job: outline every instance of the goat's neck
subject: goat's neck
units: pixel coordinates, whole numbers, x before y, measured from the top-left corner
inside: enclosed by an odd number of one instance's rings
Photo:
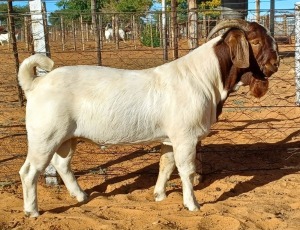
[[[235,86],[239,81],[241,77],[244,72],[245,71],[241,69],[234,66],[231,59],[229,47],[223,42],[221,41],[214,46],[214,50],[216,55],[219,62],[220,70],[223,86],[224,92],[221,96],[221,99],[217,107],[217,118],[222,113],[222,109],[225,102],[229,95],[234,89]]]

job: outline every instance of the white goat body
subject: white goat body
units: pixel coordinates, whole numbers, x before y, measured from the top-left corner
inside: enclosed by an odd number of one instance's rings
[[[26,120],[30,125],[28,132],[30,136],[31,125],[34,130],[39,122],[50,122],[40,118],[51,117],[51,129],[56,131],[61,129],[61,118],[54,114],[62,114],[66,118],[67,130],[64,139],[75,137],[85,137],[99,144],[136,143],[151,141],[167,141],[169,136],[176,130],[191,126],[194,130],[189,130],[194,135],[202,137],[209,131],[210,125],[216,121],[214,109],[220,98],[223,88],[215,55],[208,53],[203,60],[199,59],[198,52],[205,52],[205,49],[211,49],[208,43],[200,49],[187,56],[175,61],[155,68],[143,70],[127,70],[96,66],[75,66],[61,67],[52,71],[45,76],[36,78],[31,83],[30,78],[31,74],[26,74],[30,68],[37,65],[41,66],[47,62],[47,57],[40,55],[35,55],[25,60],[20,69],[20,84],[24,90],[28,99]],[[21,78],[28,75],[26,82]],[[41,97],[45,100],[41,104]]]
[[[9,41],[9,34],[7,33],[5,34],[0,34],[0,44],[3,45],[5,44],[3,43],[8,43]]]
[[[216,55],[211,51],[213,45],[221,38],[216,38],[185,56],[175,61],[154,68],[143,70],[126,70],[95,66],[77,66],[61,67],[54,70],[42,77],[35,77],[33,73],[33,67],[38,66],[43,69],[50,70],[53,65],[52,60],[42,55],[36,54],[24,60],[20,67],[19,74],[19,82],[25,93],[27,98],[26,119],[29,147],[27,159],[19,172],[23,182],[25,212],[33,217],[38,215],[35,190],[31,186],[32,180],[36,182],[36,175],[43,171],[51,160],[63,179],[69,191],[80,201],[85,200],[86,196],[79,186],[70,170],[69,162],[74,149],[74,138],[78,137],[87,138],[98,144],[128,144],[153,141],[167,142],[172,144],[177,167],[183,181],[184,203],[189,210],[198,210],[199,206],[192,192],[191,175],[195,173],[194,152],[198,138],[202,138],[208,134],[211,124],[216,121],[216,107],[223,89]],[[157,200],[161,200],[165,197],[164,182],[158,182],[155,191]],[[207,55],[198,55],[203,52]]]
[[[9,33],[4,33],[6,34],[0,34],[0,44],[3,45],[5,44],[3,43],[9,43],[9,38],[10,40]],[[15,36],[17,40],[19,35],[19,34],[18,30],[16,34],[15,32]]]
[[[224,102],[230,93],[241,85],[250,85],[250,91],[254,97],[262,97],[268,90],[268,78],[278,70],[279,65],[278,46],[266,29],[256,23],[250,23],[239,20],[233,22],[229,20],[218,24],[213,31],[214,33],[226,26],[232,26],[232,30],[228,31],[222,36],[213,39],[181,58],[157,67],[143,70],[126,70],[95,66],[78,66],[60,67],[41,77],[34,76],[33,68],[36,66],[49,71],[53,68],[53,61],[45,56],[37,54],[25,59],[19,68],[19,82],[27,97],[26,120],[26,125],[28,136],[28,154],[25,162],[20,170],[20,174],[23,186],[24,208],[26,214],[32,216],[39,215],[38,211],[36,187],[38,176],[46,167],[51,162],[58,171],[70,193],[80,201],[86,200],[87,196],[79,186],[70,168],[70,163],[75,150],[77,137],[85,138],[102,145],[119,144],[130,144],[157,141],[167,144],[162,146],[162,153],[158,178],[154,191],[156,201],[162,201],[166,196],[166,184],[176,165],[182,181],[183,197],[183,203],[191,211],[200,209],[193,191],[193,177],[195,173],[196,144],[208,134],[211,126],[216,120],[221,111]],[[242,30],[238,29],[241,23]]]
[[[105,28],[105,35],[106,41],[109,41],[113,39],[113,29],[111,28]],[[125,33],[123,29],[119,29],[118,32],[120,40],[121,38],[124,42],[125,40]]]

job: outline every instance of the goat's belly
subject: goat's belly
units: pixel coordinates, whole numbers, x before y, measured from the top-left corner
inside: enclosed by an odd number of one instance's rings
[[[127,126],[125,127],[120,126],[117,128],[106,126],[105,127],[101,126],[88,126],[86,125],[83,127],[77,125],[77,128],[74,133],[74,136],[82,138],[87,139],[99,145],[118,145],[141,144],[149,144],[154,142],[158,142],[162,143],[166,145],[172,145],[171,141],[164,131],[160,129],[155,129],[155,130],[144,127],[143,129],[139,129],[136,127]],[[198,136],[198,140],[201,141],[201,139],[205,138],[209,132],[208,130],[206,131],[202,130]],[[195,138],[193,135],[185,138],[191,139]]]
[[[152,130],[146,127],[142,128],[137,127],[128,125],[129,126],[121,126],[123,125],[116,126],[107,124],[99,125],[94,125],[87,124],[83,125],[77,125],[77,128],[74,133],[74,136],[88,139],[100,145],[128,144],[133,144],[155,142],[161,142],[168,141],[168,137],[159,129]]]
[[[84,138],[90,140],[95,143],[99,145],[118,145],[116,144],[122,145],[141,144],[147,144],[155,142],[159,142],[164,143],[168,145],[171,145],[169,138],[165,137],[157,137],[153,136],[147,137],[138,136],[132,137],[122,137],[117,135],[113,137],[111,136],[101,136],[103,137],[96,136],[92,136],[89,134],[87,135],[80,135],[81,138]]]

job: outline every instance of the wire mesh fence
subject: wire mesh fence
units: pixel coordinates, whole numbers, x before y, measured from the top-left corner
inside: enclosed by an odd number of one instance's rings
[[[300,128],[299,109],[296,104],[295,75],[295,33],[299,32],[295,26],[295,12],[276,11],[275,30],[274,34],[278,42],[281,59],[280,69],[271,79],[267,95],[260,99],[254,99],[248,92],[248,87],[243,88],[229,98],[218,121],[212,128],[210,135],[204,139],[198,149],[197,160],[201,162],[202,168],[198,170],[204,175],[216,172],[279,169],[300,168],[299,161],[300,155],[298,147],[300,139],[298,135]],[[177,13],[176,35],[175,39],[172,27],[171,16],[167,16],[168,21],[167,40],[166,48],[162,46],[161,13],[154,12],[150,14],[126,14],[104,13],[97,15],[101,45],[101,64],[107,66],[129,69],[142,69],[156,66],[174,59],[177,51],[179,57],[183,56],[189,52],[189,36],[187,28],[188,22],[185,13]],[[25,124],[25,107],[19,107],[14,54],[11,43],[0,46],[1,53],[0,62],[1,85],[0,114],[0,179],[1,185],[12,182],[19,182],[18,171],[26,156],[27,146]],[[115,175],[121,176],[143,174],[154,174],[158,173],[159,147],[156,143],[148,146],[143,145],[135,146],[115,146],[104,149],[80,140],[73,162],[73,168],[77,176],[96,180],[107,180]],[[76,19],[71,19],[66,15],[48,15],[47,19],[53,23],[46,28],[47,44],[49,51],[56,67],[81,64],[97,65],[97,54],[94,29],[89,20],[90,15],[81,15]],[[33,51],[33,42],[30,28],[31,22],[30,15],[14,15],[16,27],[18,56],[20,61],[29,56]],[[198,45],[204,44],[208,31],[218,22],[219,17],[210,17],[199,11],[198,27]],[[109,23],[114,33],[111,40],[107,39],[105,35],[105,28]],[[260,16],[260,22],[268,28],[268,11]],[[248,16],[249,20],[254,20],[255,16],[250,10]],[[124,41],[120,36],[120,30],[124,30]],[[168,61],[164,56],[165,51],[168,55]]]

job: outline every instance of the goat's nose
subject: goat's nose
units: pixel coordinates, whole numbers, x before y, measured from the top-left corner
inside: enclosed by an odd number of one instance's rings
[[[279,62],[280,64],[279,60],[274,63],[273,64],[273,65],[276,70],[277,71],[279,67]]]
[[[279,67],[280,59],[278,57],[277,59],[273,61],[273,65]]]
[[[279,57],[278,59],[274,60],[276,59],[272,60],[271,60],[270,64],[272,65],[270,66],[273,72],[277,72],[279,67]]]
[[[275,61],[271,61],[265,65],[263,70],[263,74],[264,73],[266,77],[270,77],[273,74],[278,71],[279,63],[280,62]]]

